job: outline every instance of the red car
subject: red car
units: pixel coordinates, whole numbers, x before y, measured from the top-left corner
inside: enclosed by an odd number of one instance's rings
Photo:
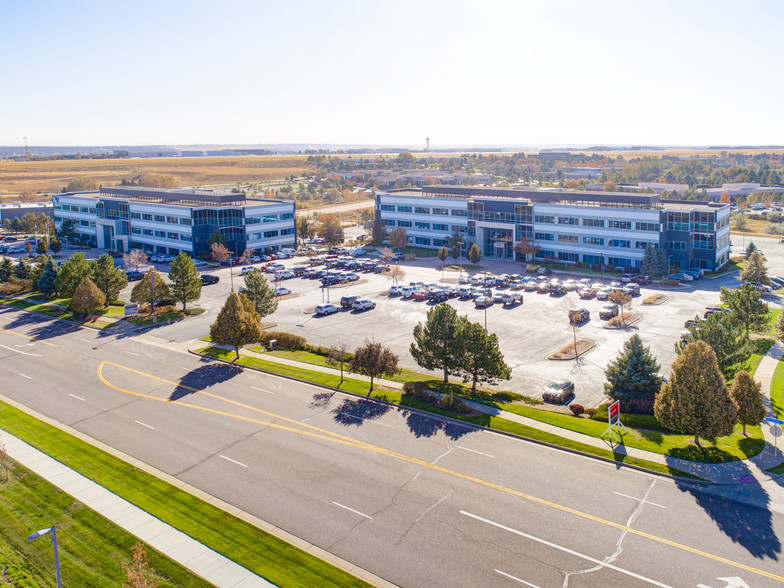
[[[640,285],[646,285],[650,284],[652,280],[651,279],[648,275],[638,275],[632,280],[635,282]]]
[[[425,290],[417,290],[412,294],[412,298],[415,300],[427,300],[428,298],[428,292]]]

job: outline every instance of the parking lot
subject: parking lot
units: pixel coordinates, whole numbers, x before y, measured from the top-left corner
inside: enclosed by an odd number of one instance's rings
[[[472,321],[480,323],[498,335],[501,349],[512,370],[512,380],[500,383],[500,387],[538,398],[544,386],[550,379],[565,378],[575,381],[575,401],[590,407],[603,401],[604,368],[618,353],[626,339],[637,332],[656,356],[666,374],[675,356],[673,345],[680,335],[686,320],[718,303],[720,286],[737,286],[736,276],[723,276],[717,279],[701,279],[679,287],[664,289],[655,284],[641,287],[641,295],[633,298],[632,311],[642,318],[633,326],[619,330],[602,328],[608,322],[599,318],[599,310],[606,302],[593,299],[580,301],[575,291],[559,296],[520,291],[524,304],[505,307],[497,303],[484,309],[476,307],[470,299],[450,298],[447,302]],[[384,274],[360,272],[358,281],[325,289],[317,279],[292,278],[281,281],[279,285],[290,289],[292,294],[281,299],[277,311],[263,322],[277,324],[272,328],[301,335],[313,344],[328,346],[345,341],[351,349],[370,339],[382,342],[399,355],[401,367],[422,371],[408,354],[414,325],[425,320],[425,313],[436,303],[388,296],[387,292],[394,283]],[[231,288],[230,267],[200,270],[219,277],[219,283],[203,286],[201,299],[193,304],[207,309],[205,314],[155,329],[150,334],[172,341],[186,341],[199,338],[207,333]],[[578,336],[594,340],[597,346],[577,361],[554,361],[545,358],[574,339],[567,311],[583,307],[590,311],[591,318],[579,328]],[[432,258],[399,263],[406,273],[401,283],[418,282],[458,286],[459,271],[440,271],[440,261]],[[344,309],[327,317],[313,314],[315,306],[329,301],[339,306],[341,296],[359,296],[377,303],[374,309],[363,311]],[[754,243],[766,254],[771,274],[784,274],[783,247],[776,239],[754,239]],[[496,275],[521,273],[522,264],[482,260],[483,269]],[[641,299],[660,292],[670,299],[660,306],[642,306]],[[242,266],[231,268],[235,291],[244,284]],[[276,261],[289,269],[308,263],[304,257]],[[748,243],[748,239],[732,238],[738,251]],[[164,276],[169,270],[167,263],[154,263]],[[772,306],[778,305],[778,296],[765,296]],[[120,297],[129,300],[133,281]],[[86,257],[95,258],[100,252],[89,250]],[[564,277],[584,278],[581,274],[558,275]]]

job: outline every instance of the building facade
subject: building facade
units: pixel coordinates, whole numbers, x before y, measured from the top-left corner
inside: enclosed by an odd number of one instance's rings
[[[55,225],[59,232],[65,219],[72,219],[78,239],[98,247],[126,252],[132,249],[140,249],[154,253],[176,255],[183,251],[193,256],[209,253],[209,237],[217,230],[221,233],[230,252],[239,256],[246,249],[268,252],[295,246],[295,201],[247,199],[244,193],[203,190],[166,190],[151,188],[121,186],[105,188],[92,192],[55,194],[53,198]]]
[[[403,226],[412,245],[429,248],[441,248],[455,232],[460,233],[464,251],[476,242],[484,258],[522,260],[523,256],[515,251],[515,244],[526,240],[539,248],[535,255],[538,259],[639,268],[645,248],[650,244],[665,251],[672,265],[682,268],[718,269],[729,260],[729,205],[704,202],[661,201],[657,194],[607,193],[449,186],[432,186],[417,190],[376,192],[376,217],[382,220],[390,231]]]

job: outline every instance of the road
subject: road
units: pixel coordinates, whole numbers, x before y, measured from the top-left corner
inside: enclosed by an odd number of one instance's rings
[[[117,337],[9,308],[0,309],[0,375],[4,394],[44,414],[123,451],[402,586],[727,586],[716,578],[739,578],[750,586],[775,586],[784,580],[780,559],[783,516],[699,492],[695,487],[500,435],[267,375],[242,370],[189,355],[158,336]]]

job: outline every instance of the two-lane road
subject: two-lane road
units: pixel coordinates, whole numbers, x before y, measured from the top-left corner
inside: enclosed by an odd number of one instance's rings
[[[750,586],[772,586],[784,581],[780,558],[784,522],[780,515],[702,494],[685,485],[503,436],[370,401],[212,362],[172,349],[153,337],[119,338],[5,308],[0,311],[0,375],[7,396],[144,461],[393,582],[404,586],[727,586],[716,578],[740,578]]]

